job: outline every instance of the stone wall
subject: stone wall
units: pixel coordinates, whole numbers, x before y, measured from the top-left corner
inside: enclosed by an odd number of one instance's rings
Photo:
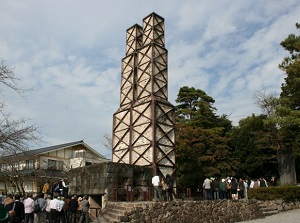
[[[279,212],[270,212],[272,214],[296,208],[300,208],[300,202],[294,202],[286,203],[281,200],[273,201],[268,201],[246,200],[242,200],[235,201],[229,200],[205,201],[181,201],[161,203],[159,202],[152,202],[141,204],[141,206],[133,208],[133,210],[126,213],[120,220],[120,222],[129,222],[134,223],[143,222],[148,223],[154,222],[167,223],[171,222],[208,223],[230,223],[256,219],[269,215],[265,210],[276,210]],[[128,202],[127,206],[132,205]]]
[[[124,188],[125,185],[134,187],[141,186],[147,186],[151,185],[151,180],[153,175],[153,171],[151,167],[135,166],[135,165],[115,163],[111,162],[105,162],[80,168],[76,168],[69,171],[68,175],[69,187],[69,194],[74,194],[81,195],[85,194],[90,195],[102,195],[106,194],[107,199],[111,201],[115,199],[114,194],[114,190],[117,188]]]

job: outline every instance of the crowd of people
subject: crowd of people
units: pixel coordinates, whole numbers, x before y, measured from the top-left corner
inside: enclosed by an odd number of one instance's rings
[[[158,175],[153,176],[152,181],[153,186],[154,190],[154,200],[159,201],[161,201],[163,197],[164,202],[165,201],[173,201],[173,180],[169,174],[167,174],[165,178],[160,179]]]
[[[76,195],[64,197],[62,191],[52,190],[50,194],[42,193],[34,198],[32,193],[27,193],[26,197],[21,197],[19,193],[3,195],[0,203],[6,209],[10,216],[9,223],[77,223],[89,223],[89,208],[90,206],[89,197],[85,195],[81,197]]]
[[[203,195],[204,199],[208,200],[229,199],[235,200],[239,199],[248,198],[247,193],[248,190],[252,188],[264,187],[268,187],[269,186],[266,180],[262,177],[248,181],[247,179],[231,177],[223,178],[222,179],[216,178],[210,179],[212,178],[207,177],[204,181],[202,186],[203,190]],[[276,186],[276,182],[275,177],[272,177],[270,181],[270,186]],[[199,188],[198,191],[200,191]]]

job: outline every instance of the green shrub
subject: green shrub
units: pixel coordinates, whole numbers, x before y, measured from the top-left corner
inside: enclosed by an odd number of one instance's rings
[[[249,199],[266,200],[273,200],[282,199],[287,202],[292,201],[300,201],[300,187],[298,186],[285,185],[285,186],[268,187],[252,188],[248,190],[248,197]]]

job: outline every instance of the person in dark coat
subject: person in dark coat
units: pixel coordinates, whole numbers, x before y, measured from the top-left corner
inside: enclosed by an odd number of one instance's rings
[[[167,174],[166,177],[166,182],[168,186],[168,191],[169,201],[173,201],[173,180],[169,174]]]
[[[69,223],[75,223],[76,221],[77,210],[79,206],[78,204],[77,197],[75,194],[71,199],[69,203]]]
[[[17,220],[17,222],[23,222],[25,217],[25,213],[24,210],[25,210],[23,202],[20,201],[20,196],[21,195],[17,194],[15,196],[15,210],[16,214],[15,216]]]
[[[69,209],[69,205],[71,198],[69,195],[67,198],[64,198],[64,203],[65,201],[64,205],[63,210],[64,208],[65,218],[67,223],[69,223],[70,212]]]
[[[66,196],[66,187],[67,189],[66,184],[64,180],[65,179],[61,179],[61,180],[58,185],[60,195],[64,197]]]
[[[20,196],[19,194],[15,194],[14,198],[15,198],[14,202],[11,203],[5,206],[6,210],[9,211],[14,209],[15,213],[15,216],[10,219],[9,223],[19,223],[23,221],[24,219],[24,206],[23,202],[20,202]]]
[[[220,186],[220,182],[218,178],[215,178],[212,183],[213,197],[214,200],[218,200],[220,196],[219,195]]]
[[[238,183],[235,178],[232,178],[231,181],[231,190],[232,200],[238,200],[238,190],[237,192],[238,187]]]
[[[59,192],[59,187],[58,182],[54,182],[51,189],[52,194],[52,198],[54,195],[58,195],[60,191]]]
[[[273,176],[270,181],[270,186],[276,186],[276,181],[274,176]]]
[[[266,180],[262,177],[261,176],[259,180],[260,184],[260,187],[268,187]]]

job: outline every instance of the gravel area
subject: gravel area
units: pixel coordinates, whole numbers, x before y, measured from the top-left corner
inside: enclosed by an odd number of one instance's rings
[[[239,223],[275,223],[280,222],[280,223],[284,222],[289,223],[299,223],[300,221],[300,209],[296,209],[288,211],[279,213],[274,215],[268,216],[262,219],[258,219],[249,221],[244,221]]]

